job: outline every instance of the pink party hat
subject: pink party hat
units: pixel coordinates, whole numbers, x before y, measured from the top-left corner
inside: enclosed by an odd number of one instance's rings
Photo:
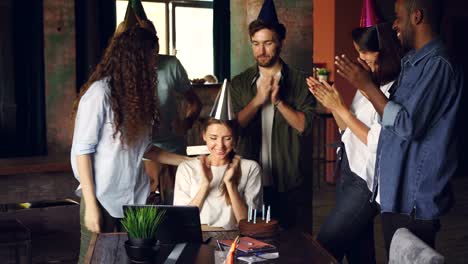
[[[363,0],[362,11],[361,9],[360,27],[364,28],[373,26],[379,23],[379,20],[376,14],[375,10],[374,1],[372,0]]]

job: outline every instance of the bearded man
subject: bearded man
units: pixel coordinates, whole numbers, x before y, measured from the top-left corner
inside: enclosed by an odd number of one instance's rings
[[[383,233],[386,248],[388,252],[395,230],[405,227],[431,247],[435,247],[436,235],[440,228],[440,217],[446,214],[453,205],[453,194],[450,182],[458,167],[458,136],[457,117],[462,94],[463,76],[459,67],[453,63],[439,35],[444,1],[440,0],[397,0],[395,4],[396,17],[393,27],[403,48],[407,52],[401,61],[401,72],[390,91],[390,99],[386,97],[373,83],[369,75],[361,67],[344,56],[336,58],[338,73],[346,78],[366,95],[382,118],[382,129],[378,144],[375,176],[373,189],[374,195],[380,194]]]
[[[306,74],[287,65],[280,57],[282,47],[286,32],[284,25],[279,23],[272,0],[266,0],[257,19],[250,23],[249,30],[252,49],[256,64],[232,79],[231,88],[232,103],[241,128],[237,152],[245,158],[256,160],[261,164],[263,172],[264,200],[266,205],[271,205],[273,217],[279,218],[280,224],[284,227],[293,227],[306,225],[305,229],[311,229],[312,223],[312,199],[311,190],[305,186],[304,181],[306,177],[311,178],[312,175],[304,175],[304,166],[312,166],[302,161],[301,148],[306,147],[310,148],[313,146],[304,146],[304,136],[310,133],[315,100],[308,91],[306,81]]]

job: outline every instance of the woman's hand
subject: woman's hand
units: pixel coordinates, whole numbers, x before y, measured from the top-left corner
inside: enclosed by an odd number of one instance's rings
[[[236,179],[235,175],[238,173],[240,173],[240,162],[241,158],[239,155],[235,155],[235,156],[232,160],[228,165],[227,169],[224,175],[223,181],[226,185],[235,184],[236,184],[235,179]]]
[[[100,233],[101,231],[102,216],[99,208],[98,205],[91,205],[85,204],[85,213],[84,220],[86,228],[90,231],[94,233]]]
[[[202,177],[201,178],[201,182],[202,186],[207,187],[209,186],[213,178],[212,172],[211,169],[211,165],[210,161],[207,156],[199,156],[198,158],[200,162],[201,169],[201,173]]]
[[[336,111],[341,108],[345,107],[342,97],[334,85],[330,86],[327,82],[320,82],[316,79],[312,77],[307,77],[306,81],[309,87],[309,91],[313,94],[322,105],[332,111]]]
[[[346,79],[353,85],[358,89],[364,92],[364,93],[375,86],[372,80],[371,72],[369,66],[365,62],[358,58],[358,63],[355,63],[349,60],[345,55],[335,56],[335,63],[338,69],[337,71],[340,75]]]

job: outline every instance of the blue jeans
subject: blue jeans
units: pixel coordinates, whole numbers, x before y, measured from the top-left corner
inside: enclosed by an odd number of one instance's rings
[[[379,212],[377,202],[370,203],[372,194],[368,188],[366,182],[350,170],[347,157],[344,150],[341,166],[341,177],[338,183],[337,188],[336,204],[324,222],[321,226],[317,239],[321,245],[329,251],[340,263],[345,255],[349,263],[375,263],[374,232],[374,218]]]

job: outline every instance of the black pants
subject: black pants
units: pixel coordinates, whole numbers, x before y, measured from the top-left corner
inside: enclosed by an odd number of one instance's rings
[[[281,227],[287,229],[295,229],[312,234],[312,228],[313,224],[312,215],[312,190],[305,187],[299,187],[286,192],[278,192],[274,187],[263,187],[263,193],[264,203],[266,206],[271,205],[271,218],[277,219],[279,222]]]
[[[440,220],[419,220],[414,218],[414,214],[408,215],[401,214],[395,213],[382,213],[381,215],[383,232],[386,250],[388,254],[392,238],[396,230],[400,228],[404,227],[408,229],[416,236],[433,248],[435,248],[435,241],[437,232],[440,230]]]
[[[86,206],[82,197],[80,205],[80,231],[81,235],[80,242],[80,248],[79,259],[78,263],[80,264],[84,263],[91,239],[93,233],[87,229],[84,222],[85,210]],[[101,233],[119,232],[123,231],[123,227],[120,221],[122,219],[112,217],[102,206],[100,203],[98,203],[101,214],[101,218],[102,222],[101,227]]]
[[[343,155],[341,163],[341,176],[338,182],[337,189],[336,204],[327,217],[325,221],[321,226],[319,233],[316,240],[333,255],[340,263],[346,255],[348,263],[375,263],[374,230],[374,219],[378,212],[378,204],[370,201],[372,194],[368,188],[366,181],[352,172],[349,166],[346,154],[343,150]]]

